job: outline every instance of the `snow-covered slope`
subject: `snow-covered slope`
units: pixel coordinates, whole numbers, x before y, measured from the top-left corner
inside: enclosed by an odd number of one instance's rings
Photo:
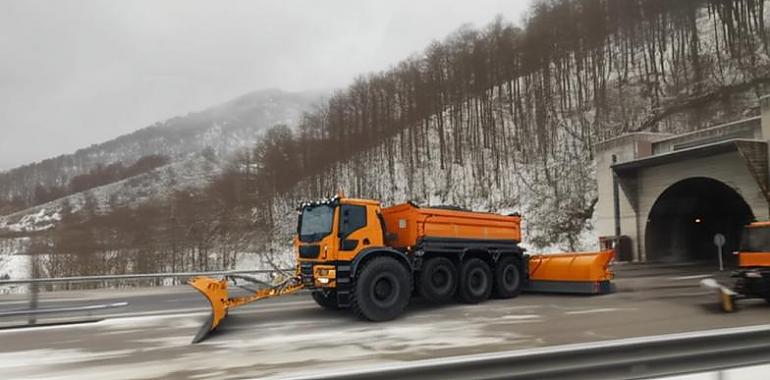
[[[212,160],[201,155],[191,155],[189,158],[172,163],[143,174],[83,192],[75,194],[4,216],[0,216],[0,232],[32,232],[46,230],[53,227],[61,219],[60,211],[66,201],[73,212],[78,212],[90,197],[99,212],[107,212],[113,205],[126,206],[136,206],[149,201],[161,201],[167,199],[173,192],[188,189],[201,188],[208,184],[210,180],[221,172],[224,162],[217,160]]]
[[[229,154],[243,147],[252,146],[262,130],[277,124],[295,124],[303,111],[307,110],[318,97],[318,93],[289,93],[276,90],[264,90],[248,94],[209,109],[170,119],[103,143],[79,150],[74,153],[45,160],[0,173],[0,199],[20,198],[32,203],[36,187],[66,186],[74,176],[85,173],[97,166],[120,162],[129,165],[140,158],[149,155],[160,155],[169,157],[172,162],[184,161],[192,155],[205,151],[220,159],[226,159]]]

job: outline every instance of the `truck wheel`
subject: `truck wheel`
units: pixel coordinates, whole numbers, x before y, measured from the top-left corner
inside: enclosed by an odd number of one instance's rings
[[[482,302],[489,298],[492,290],[492,274],[489,265],[483,260],[476,258],[470,258],[462,263],[460,271],[460,279],[458,295],[460,300],[463,302],[472,304]]]
[[[494,293],[496,297],[505,299],[518,296],[520,292],[522,282],[520,269],[517,260],[513,257],[501,257],[495,268],[494,285]]]
[[[409,301],[411,293],[411,277],[407,268],[394,258],[382,256],[371,259],[362,265],[356,277],[351,299],[351,305],[355,313],[363,319],[374,321],[384,321],[393,319],[403,312]]]
[[[450,300],[453,296],[455,292],[457,284],[457,276],[455,266],[452,261],[444,257],[436,257],[426,260],[418,277],[418,286],[420,294],[427,299],[434,302],[444,302]]]
[[[336,293],[332,292],[325,294],[321,291],[313,291],[311,294],[314,301],[319,305],[325,309],[330,310],[340,310],[336,297]]]

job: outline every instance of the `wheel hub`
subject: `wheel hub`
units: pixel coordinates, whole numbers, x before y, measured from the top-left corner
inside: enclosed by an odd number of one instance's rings
[[[441,288],[445,287],[448,284],[449,280],[449,276],[445,269],[442,268],[435,271],[431,279],[432,284],[434,287]]]
[[[483,271],[480,269],[473,269],[469,275],[469,282],[470,288],[474,293],[478,293],[483,291],[486,284],[486,278]]]
[[[519,278],[518,274],[513,266],[509,266],[504,269],[503,275],[503,280],[506,287],[513,289],[518,285]]]
[[[394,301],[397,295],[398,289],[398,285],[393,277],[384,274],[374,280],[371,292],[372,299],[378,304],[382,306],[386,306]]]

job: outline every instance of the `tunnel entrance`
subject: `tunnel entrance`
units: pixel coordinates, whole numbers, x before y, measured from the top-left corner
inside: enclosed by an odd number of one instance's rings
[[[750,207],[736,191],[719,181],[708,178],[699,177],[684,180],[676,183],[664,191],[658,198],[651,209],[647,222],[645,238],[646,256],[648,261],[667,262],[698,261],[718,261],[717,248],[713,243],[714,235],[721,232],[727,239],[722,252],[727,266],[735,266],[737,259],[730,253],[738,249],[742,227],[752,221],[754,217]]]

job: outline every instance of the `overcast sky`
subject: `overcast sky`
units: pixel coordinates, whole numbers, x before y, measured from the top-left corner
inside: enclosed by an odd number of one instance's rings
[[[498,14],[518,24],[531,0],[469,0],[465,1],[415,0],[347,1],[301,0],[245,1],[149,0],[145,1],[1,0],[0,5],[0,171],[60,154],[110,139],[176,115],[199,110],[257,89],[274,88],[296,91],[345,87],[357,74],[381,70],[422,49],[433,39],[442,39],[465,23],[484,26]]]

